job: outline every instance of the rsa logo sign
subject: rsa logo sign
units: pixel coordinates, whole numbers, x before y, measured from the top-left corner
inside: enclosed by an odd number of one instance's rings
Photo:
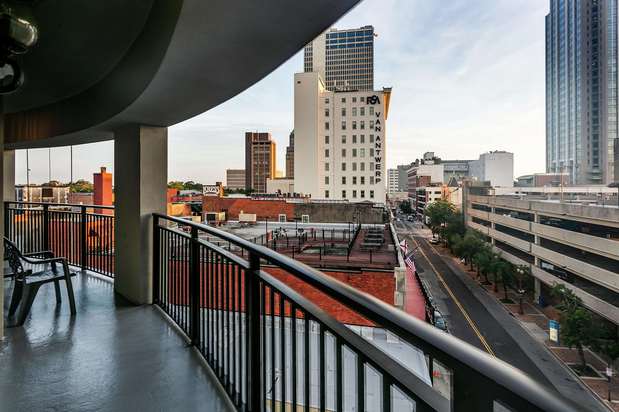
[[[371,95],[373,96],[368,96],[366,99],[366,103],[368,104],[372,104],[372,105],[376,104],[380,104],[379,96],[375,95]]]
[[[203,195],[208,196],[215,196],[219,195],[220,190],[219,186],[215,185],[204,185],[203,188]]]

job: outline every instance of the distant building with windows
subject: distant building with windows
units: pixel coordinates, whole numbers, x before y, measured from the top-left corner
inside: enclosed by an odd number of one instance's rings
[[[260,193],[266,193],[266,180],[272,178],[276,178],[276,143],[271,139],[271,133],[246,132],[245,136],[246,146],[245,144],[246,153],[245,160],[246,164],[245,171],[245,180],[246,178],[245,188]]]
[[[245,189],[246,185],[246,174],[244,169],[226,169],[226,188],[233,190]]]
[[[314,72],[319,73],[324,82],[326,89],[330,91],[350,91],[354,90],[365,91],[374,91],[374,26],[365,26],[357,29],[340,30],[332,28],[323,33],[305,47],[304,52],[304,72]]]
[[[286,165],[286,172],[285,177],[290,179],[294,179],[294,129],[289,136],[289,144],[286,148],[286,159],[285,157]]]
[[[399,184],[399,170],[397,169],[388,169],[387,174],[387,190],[390,194],[398,192]]]
[[[566,0],[550,0],[550,13],[545,17],[546,59],[546,171],[550,173],[568,173],[572,182],[577,185],[600,184],[606,185],[614,181],[618,157],[615,152],[615,143],[618,138],[618,79],[617,0],[576,1]]]
[[[334,92],[327,90],[319,73],[315,72],[295,73],[294,113],[295,149],[294,176],[294,187],[296,192],[318,199],[344,200],[354,202],[368,201],[384,204],[387,184],[385,151],[386,147],[386,123],[389,107],[391,88],[385,88],[380,91],[360,91]]]

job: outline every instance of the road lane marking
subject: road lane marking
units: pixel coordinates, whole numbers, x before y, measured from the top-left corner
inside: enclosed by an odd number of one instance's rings
[[[424,257],[433,270],[436,274],[439,280],[442,284],[465,318],[473,330],[488,353],[494,357],[496,357],[496,355],[486,340],[480,332],[478,328],[475,323],[464,308],[451,289],[447,284],[442,276],[426,254],[421,246],[413,236],[410,237],[417,246]]]

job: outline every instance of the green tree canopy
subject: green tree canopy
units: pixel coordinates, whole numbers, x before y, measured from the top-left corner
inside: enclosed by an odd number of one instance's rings
[[[91,182],[81,179],[77,180],[77,181],[70,185],[70,192],[75,193],[92,193],[94,190],[94,186]]]
[[[425,214],[429,220],[429,226],[433,234],[438,234],[440,238],[445,238],[445,230],[448,221],[455,213],[455,206],[450,202],[443,200],[438,200],[428,205],[425,209]]]
[[[409,200],[405,200],[400,203],[399,207],[402,213],[407,214],[412,214],[413,212],[410,201]]]

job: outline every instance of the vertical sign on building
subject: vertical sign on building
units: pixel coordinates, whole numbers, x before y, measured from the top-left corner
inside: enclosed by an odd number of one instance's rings
[[[376,119],[374,123],[374,132],[376,132],[375,143],[375,155],[374,159],[375,165],[375,184],[382,182],[382,173],[383,143],[380,133],[382,130],[382,124],[380,118],[381,112],[375,110],[375,115]],[[366,103],[371,105],[380,104],[379,96],[375,95],[366,97]]]

